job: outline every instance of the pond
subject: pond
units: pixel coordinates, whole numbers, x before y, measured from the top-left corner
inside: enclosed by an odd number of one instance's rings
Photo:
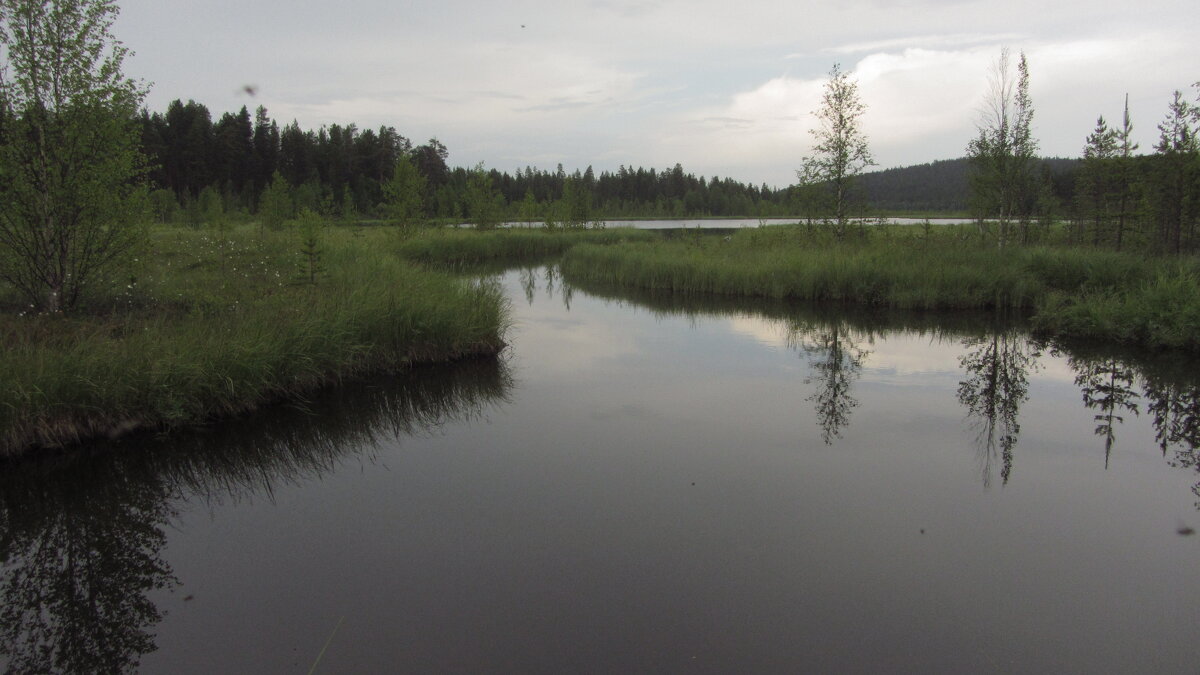
[[[5,465],[0,476],[0,666],[12,671],[269,672],[506,672],[1018,671],[1193,672],[1200,659],[1199,535],[1200,383],[1194,361],[1055,347],[1029,339],[1018,321],[987,315],[923,315],[625,293],[569,285],[552,266],[505,271],[496,278],[512,299],[514,326],[502,358],[470,361],[353,383],[202,431],[98,445],[61,457]]]

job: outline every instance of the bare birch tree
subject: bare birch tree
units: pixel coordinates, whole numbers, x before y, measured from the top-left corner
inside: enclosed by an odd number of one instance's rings
[[[1003,247],[1011,236],[1011,227],[1015,219],[1027,227],[1032,211],[1034,188],[1034,167],[1038,142],[1032,137],[1031,124],[1034,111],[1029,94],[1029,73],[1025,55],[1021,52],[1015,73],[1011,67],[1009,50],[1003,48],[989,75],[989,87],[979,114],[978,136],[968,144],[967,152],[972,170],[970,180],[972,203],[982,230],[985,220],[996,220],[998,224],[998,246]]]

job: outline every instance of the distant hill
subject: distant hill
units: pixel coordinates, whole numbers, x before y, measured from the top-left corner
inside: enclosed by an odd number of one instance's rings
[[[868,173],[861,176],[859,182],[871,207],[880,211],[966,211],[968,198],[968,161],[965,157]],[[1055,192],[1062,199],[1069,200],[1073,190],[1075,172],[1080,159],[1047,158],[1041,160],[1044,170],[1048,172],[1054,184]]]

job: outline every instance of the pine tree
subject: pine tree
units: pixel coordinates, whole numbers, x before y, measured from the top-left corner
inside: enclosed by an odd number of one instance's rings
[[[1135,178],[1133,163],[1133,153],[1140,146],[1131,140],[1133,128],[1129,113],[1128,94],[1126,94],[1122,125],[1115,133],[1118,148],[1115,163],[1114,179],[1116,194],[1116,221],[1115,246],[1117,250],[1121,250],[1124,237],[1135,199],[1133,193]]]
[[[1099,116],[1095,130],[1087,138],[1083,153],[1083,164],[1080,170],[1079,183],[1077,195],[1081,213],[1091,220],[1093,245],[1099,245],[1102,234],[1103,226],[1107,219],[1112,189],[1113,161],[1118,151],[1117,132],[1109,128],[1103,117]]]
[[[1186,231],[1188,245],[1194,245],[1198,193],[1198,156],[1200,152],[1195,131],[1191,125],[1194,112],[1180,91],[1175,91],[1164,122],[1159,125],[1160,137],[1155,147],[1158,158],[1153,178],[1159,227],[1159,243],[1164,250],[1177,254],[1183,251]]]

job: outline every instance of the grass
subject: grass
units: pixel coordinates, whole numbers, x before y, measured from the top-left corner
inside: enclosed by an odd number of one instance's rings
[[[298,280],[299,240],[293,233],[258,234],[249,228],[229,234],[173,230],[156,231],[150,253],[122,292],[92,301],[93,312],[68,317],[4,314],[0,334],[7,347],[0,356],[0,454],[13,454],[32,447],[56,446],[142,427],[168,428],[241,412],[352,375],[499,351],[507,324],[507,306],[497,288],[472,284],[404,262],[391,252],[394,234],[388,231],[326,228],[321,242],[321,273],[315,285]]]
[[[540,228],[510,228],[487,231],[439,228],[422,230],[412,237],[401,240],[397,249],[400,256],[413,261],[451,265],[464,265],[498,261],[527,261],[556,256],[579,244],[609,245],[625,242],[647,242],[657,239],[658,235],[651,231],[628,228],[573,230],[547,230]]]
[[[1137,254],[1061,247],[1011,246],[1002,250],[967,239],[967,229],[951,226],[931,228],[883,228],[839,242],[818,229],[799,226],[742,230],[727,237],[693,237],[670,241],[626,243],[605,247],[582,244],[565,253],[563,273],[573,283],[631,287],[682,294],[709,294],[857,304],[878,307],[925,310],[1000,309],[1030,313],[1038,331],[1060,337],[1121,342],[1150,347],[1200,350],[1200,293],[1197,261],[1156,259]]]

